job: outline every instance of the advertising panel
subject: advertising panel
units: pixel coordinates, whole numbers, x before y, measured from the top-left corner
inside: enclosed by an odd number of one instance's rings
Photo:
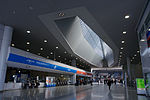
[[[142,78],[137,78],[136,80],[137,90],[137,94],[146,94],[145,85],[144,79]]]

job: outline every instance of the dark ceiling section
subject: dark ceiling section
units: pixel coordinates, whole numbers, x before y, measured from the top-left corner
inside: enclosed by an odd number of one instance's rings
[[[42,14],[56,12],[67,9],[78,7],[86,7],[93,16],[115,43],[118,47],[119,48],[124,45],[121,44],[121,40],[125,40],[124,48],[123,53],[123,58],[125,58],[127,54],[131,57],[135,54],[138,49],[137,37],[135,29],[142,10],[144,8],[144,4],[148,1],[146,0],[93,0],[41,0],[3,0],[0,4],[0,23],[3,24],[12,26],[14,29],[13,38],[12,43],[14,43],[16,47],[25,50],[30,49],[30,53],[31,52],[35,54],[41,53],[41,55],[45,57],[50,56],[50,59],[53,59],[52,55],[50,55],[50,52],[56,52],[56,60],[59,59],[58,61],[66,62],[68,64],[70,64],[70,60],[74,58],[69,55],[71,54],[64,54],[65,50],[61,44],[55,39],[53,35],[50,37],[48,39],[46,34],[51,34],[44,26],[37,17]],[[78,59],[77,62],[81,68],[85,65],[88,70],[90,65],[88,67],[82,60]],[[124,19],[125,14],[126,15],[129,14],[130,18],[128,19]],[[31,34],[27,34],[26,32],[27,30],[31,30]],[[125,35],[122,34],[123,31],[127,31],[127,34]],[[30,45],[25,44],[28,40],[30,43]],[[44,44],[44,40],[45,39],[49,42],[45,43]],[[125,59],[121,59],[122,63],[124,63]],[[44,50],[42,51],[40,50],[41,46]],[[56,46],[60,47],[56,50]],[[59,54],[62,57],[58,58]],[[135,63],[139,62],[139,60],[138,59]],[[67,61],[64,60],[65,57]]]

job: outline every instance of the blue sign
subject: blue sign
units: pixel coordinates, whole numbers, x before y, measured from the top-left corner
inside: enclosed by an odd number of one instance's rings
[[[10,53],[8,60],[9,61],[20,63],[24,64],[37,66],[46,68],[58,70],[68,72],[76,73],[78,71],[73,69],[63,67],[61,66],[56,65],[52,64],[37,60],[29,58],[14,54]]]

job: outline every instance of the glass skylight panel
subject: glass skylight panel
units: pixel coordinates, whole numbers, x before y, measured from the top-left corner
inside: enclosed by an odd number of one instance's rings
[[[84,37],[88,42],[93,49],[94,49],[97,54],[103,58],[104,58],[103,55],[102,47],[103,44],[104,51],[104,55],[108,62],[108,65],[110,65],[114,62],[113,53],[112,49],[101,39],[100,38],[92,29],[88,26],[80,19],[80,23],[82,31],[82,33]],[[102,46],[101,43],[101,41],[102,42]]]
[[[99,56],[103,57],[101,45],[99,36],[97,36],[97,34],[90,28],[81,20],[80,19],[80,23],[82,30],[82,32],[84,37],[95,51]]]

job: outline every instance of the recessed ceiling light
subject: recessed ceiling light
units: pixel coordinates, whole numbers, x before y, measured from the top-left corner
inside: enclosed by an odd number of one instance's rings
[[[122,44],[125,43],[124,39],[123,41],[122,39]]]
[[[44,40],[45,43],[47,43],[47,40]]]
[[[138,49],[137,53],[141,52],[139,51]]]
[[[128,32],[124,31],[123,30],[123,34],[126,34]]]
[[[121,54],[120,57],[122,57]]]
[[[134,59],[134,57],[131,58]]]
[[[147,30],[150,31],[150,28]]]
[[[28,30],[26,32],[29,34],[32,32]]]
[[[28,45],[31,43],[29,42],[25,43]]]
[[[64,16],[66,14],[63,13],[59,13],[59,16]]]
[[[49,58],[49,56],[46,57]]]
[[[122,52],[119,53],[122,54]]]
[[[123,48],[124,47],[121,47],[121,51]]]
[[[49,53],[52,54],[53,54],[53,52]]]
[[[29,49],[26,50],[29,51]]]
[[[40,55],[40,53],[37,54]]]
[[[12,43],[11,45],[14,47],[16,45]]]
[[[132,63],[132,60],[131,61]]]
[[[127,15],[126,14],[125,19],[127,19],[131,16]]]
[[[133,56],[138,56],[136,54]]]
[[[58,56],[59,58],[61,57],[59,56]]]
[[[76,60],[78,59],[77,57]]]
[[[142,41],[142,42],[147,40],[144,39],[139,40]]]
[[[43,50],[43,48],[40,48],[40,50]]]
[[[68,52],[65,51],[64,53],[66,54]]]
[[[67,60],[66,57],[65,60]]]
[[[58,49],[58,46],[55,48]]]

